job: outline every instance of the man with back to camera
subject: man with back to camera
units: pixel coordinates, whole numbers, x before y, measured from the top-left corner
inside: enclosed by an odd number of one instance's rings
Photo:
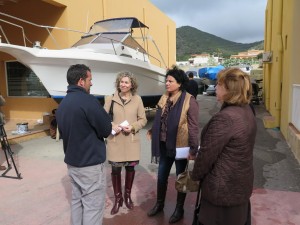
[[[189,81],[186,88],[186,91],[195,97],[196,100],[197,98],[198,90],[198,86],[197,82],[193,79],[194,77],[193,73],[191,71],[188,75]]]
[[[60,104],[56,112],[56,118],[60,134],[63,140],[63,147],[65,155],[64,161],[67,165],[69,175],[72,187],[71,214],[71,225],[97,225],[102,224],[104,209],[106,189],[106,172],[104,163],[106,159],[106,148],[104,140],[112,131],[112,127],[110,118],[98,101],[94,96],[89,94],[92,83],[92,76],[90,68],[82,64],[71,65],[67,72],[68,89],[67,94]]]

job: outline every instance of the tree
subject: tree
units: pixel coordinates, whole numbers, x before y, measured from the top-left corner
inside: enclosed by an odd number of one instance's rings
[[[214,57],[209,57],[208,61],[207,62],[208,65],[211,66],[216,66],[217,64],[217,62]]]

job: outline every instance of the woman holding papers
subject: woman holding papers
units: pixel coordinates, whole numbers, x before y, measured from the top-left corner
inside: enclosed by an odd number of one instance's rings
[[[131,72],[122,72],[118,74],[115,84],[116,92],[111,96],[106,98],[104,107],[107,112],[111,115],[113,128],[112,134],[107,139],[107,158],[112,167],[111,177],[112,181],[115,198],[114,206],[111,211],[112,215],[117,213],[123,204],[123,200],[128,210],[133,208],[133,203],[131,199],[131,190],[135,174],[135,166],[139,163],[140,157],[140,139],[139,130],[145,126],[147,122],[144,106],[140,96],[136,94],[137,88],[138,86],[135,78]],[[125,180],[124,199],[123,199],[121,185],[121,172],[123,165],[126,171]]]
[[[198,218],[199,224],[212,225],[220,224],[221,225],[240,225],[251,224],[250,205],[250,197],[252,192],[254,172],[253,171],[253,151],[256,133],[256,121],[254,112],[249,105],[251,100],[252,88],[249,76],[244,72],[238,68],[230,68],[219,72],[216,89],[217,100],[223,104],[220,111],[214,115],[203,129],[201,136],[201,147],[195,161],[192,177],[195,180],[201,180],[202,183],[200,212]]]
[[[148,212],[148,216],[154,216],[163,210],[168,183],[168,179],[172,165],[175,161],[176,171],[176,175],[184,172],[187,164],[187,159],[193,159],[195,156],[198,149],[198,122],[199,110],[198,105],[194,97],[185,91],[185,86],[188,81],[188,79],[184,71],[175,67],[167,71],[166,76],[166,92],[161,98],[158,104],[158,107],[152,128],[152,129],[148,131],[148,137],[152,139],[152,161],[159,161],[157,187],[157,200],[155,206]],[[184,210],[184,203],[186,195],[187,194],[178,192],[177,195],[177,202],[175,210],[168,223],[175,223],[183,218]],[[176,150],[183,154],[180,158],[176,157]]]

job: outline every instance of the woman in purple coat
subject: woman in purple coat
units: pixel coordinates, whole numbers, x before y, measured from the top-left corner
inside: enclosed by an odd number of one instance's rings
[[[201,138],[200,150],[197,155],[192,175],[193,180],[200,180],[202,184],[201,201],[200,212],[198,218],[199,224],[212,225],[245,225],[249,219],[250,205],[250,197],[252,193],[254,175],[253,168],[253,151],[257,127],[254,112],[249,105],[251,99],[252,89],[249,76],[241,70],[237,68],[231,68],[221,71],[218,75],[216,90],[217,100],[222,103],[221,110],[212,117],[202,131]]]

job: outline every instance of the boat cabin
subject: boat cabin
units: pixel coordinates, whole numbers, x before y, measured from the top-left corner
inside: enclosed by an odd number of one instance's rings
[[[86,35],[82,36],[80,40],[72,46],[73,48],[88,49],[91,51],[118,55],[142,60],[146,62],[149,61],[147,53],[143,47],[139,44],[137,40],[133,37],[134,29],[138,29],[149,28],[138,20],[139,19],[128,17],[130,18],[116,18],[95,22]],[[145,39],[142,35],[142,37],[144,43]],[[143,35],[142,31],[141,34]]]

